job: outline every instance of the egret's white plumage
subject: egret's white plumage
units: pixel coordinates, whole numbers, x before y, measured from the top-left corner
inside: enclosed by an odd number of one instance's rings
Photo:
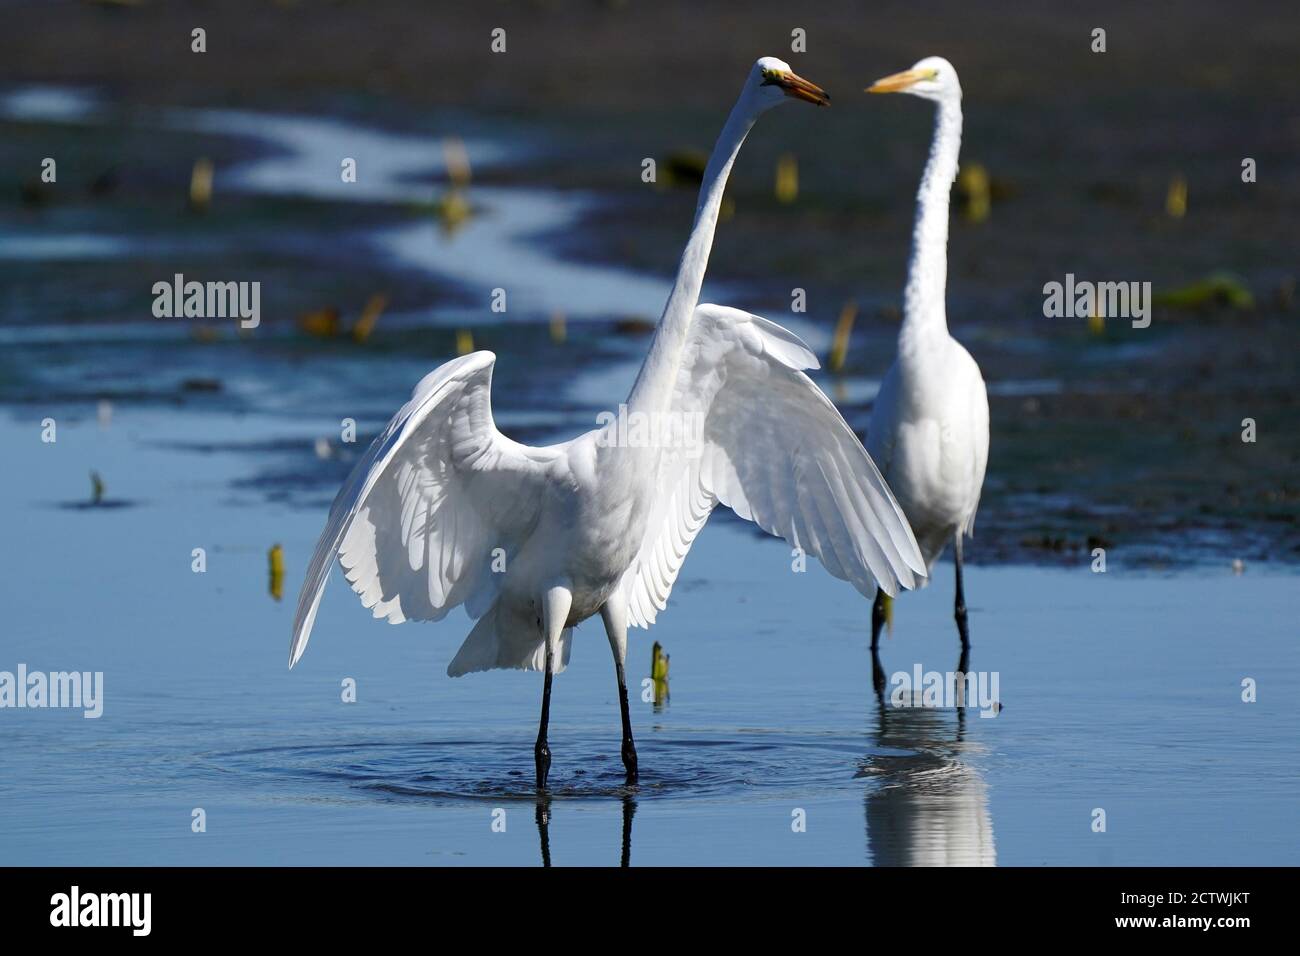
[[[925,58],[909,70],[878,81],[870,91],[911,93],[936,102],[934,137],[917,196],[917,212],[897,358],[883,380],[868,427],[867,446],[908,517],[929,569],[951,540],[958,565],[958,616],[965,643],[964,606],[960,592],[961,535],[972,535],[989,454],[989,418],[987,391],[978,365],[965,348],[948,333],[945,305],[949,196],[957,172],[962,130],[961,87],[954,67],[942,57]]]
[[[492,608],[506,575],[492,571],[495,548],[509,561],[537,527],[552,466],[563,468],[564,446],[536,449],[513,442],[496,429],[489,404],[494,354],[478,351],[454,360],[428,374],[353,470],[334,501],[326,527],[310,563],[298,606],[290,662],[294,665],[304,652],[334,559],[338,558],[349,582],[375,617],[397,624],[409,620],[440,620],[454,607],[464,604],[471,617],[480,618]],[[494,666],[540,666],[521,655],[517,663]],[[528,646],[529,654],[538,646],[535,639]]]
[[[427,375],[353,472],[336,498],[301,593],[290,652],[290,666],[303,654],[335,556],[365,605],[391,622],[439,619],[460,604],[478,621],[447,669],[452,676],[495,667],[547,670],[538,758],[539,785],[549,764],[545,730],[550,675],[564,667],[573,626],[600,611],[616,658],[624,711],[624,761],[635,775],[623,678],[627,624],[648,626],[664,607],[686,554],[715,504],[721,503],[815,556],[864,594],[915,586],[925,567],[905,518],[860,443],[827,398],[801,370],[817,363],[798,337],[771,322],[733,309],[697,304],[725,183],[744,138],[760,113],[790,97],[824,103],[825,94],[771,57],[756,62],[706,168],[695,221],[670,298],[625,408],[652,419],[699,421],[698,443],[622,442],[612,423],[557,446],[530,449],[499,433],[489,408],[493,354],[481,351],[453,361]]]
[[[815,357],[795,334],[763,318],[716,305],[698,306],[682,358],[671,408],[674,413],[703,417],[703,440],[699,448],[665,448],[642,547],[624,579],[631,623],[647,628],[663,608],[690,545],[717,503],[818,558],[834,576],[851,582],[864,596],[872,596],[878,584],[892,594],[898,586],[916,587],[915,543],[895,502],[859,440],[831,402],[802,370],[819,367]]]

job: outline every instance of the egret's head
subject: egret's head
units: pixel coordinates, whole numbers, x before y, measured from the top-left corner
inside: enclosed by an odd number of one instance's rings
[[[872,93],[906,93],[937,101],[961,98],[961,89],[955,68],[943,57],[928,57],[919,61],[911,69],[879,79],[865,91]]]
[[[756,61],[748,82],[749,92],[757,98],[765,109],[786,102],[789,98],[806,101],[820,106],[829,106],[830,98],[821,88],[794,73],[788,63],[774,57],[762,57]]]

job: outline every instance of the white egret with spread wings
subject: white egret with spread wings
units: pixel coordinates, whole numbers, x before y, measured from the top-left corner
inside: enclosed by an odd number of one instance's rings
[[[625,408],[649,421],[699,421],[693,440],[627,441],[615,422],[558,445],[535,448],[516,443],[496,430],[489,403],[494,354],[476,351],[429,373],[352,472],[335,500],[300,594],[290,649],[290,667],[304,652],[335,557],[364,604],[389,622],[440,619],[459,604],[477,621],[447,669],[451,676],[498,667],[544,671],[543,701],[535,754],[538,789],[544,788],[551,760],[547,735],[552,678],[569,660],[572,627],[599,612],[614,654],[623,728],[622,758],[630,781],[638,775],[624,672],[628,625],[648,627],[665,605],[688,549],[718,503],[819,558],[831,573],[852,583],[864,595],[914,586],[925,567],[906,520],[857,437],[803,370],[818,363],[799,338],[771,322],[736,310],[698,303],[726,181],[744,139],[760,114],[790,99],[825,105],[829,97],[778,59],[766,57],[754,64],[706,167],[692,230],[668,301]]]

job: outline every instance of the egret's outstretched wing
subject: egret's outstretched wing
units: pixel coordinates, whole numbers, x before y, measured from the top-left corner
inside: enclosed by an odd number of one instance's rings
[[[680,431],[690,436],[692,418],[703,425],[700,442],[668,450],[663,456],[656,496],[641,551],[623,581],[631,622],[646,628],[663,608],[693,540],[718,502],[818,558],[834,576],[850,581],[863,595],[873,598],[877,585],[891,595],[925,577],[925,565],[907,520],[856,435],[832,403],[801,369],[818,367],[817,360],[798,337],[774,323],[738,310],[703,304],[697,307],[684,349],[671,411],[686,423]]]
[[[490,386],[495,354],[482,350],[451,361],[426,376],[351,473],[333,503],[328,520],[309,566],[297,607],[289,658],[291,668],[305,650],[325,585],[336,555],[364,605],[391,622],[442,619],[451,608],[464,603],[473,618],[490,608],[502,575],[491,573],[495,550],[509,559],[536,522],[546,468],[561,455],[557,450],[528,448],[497,432],[490,409]]]

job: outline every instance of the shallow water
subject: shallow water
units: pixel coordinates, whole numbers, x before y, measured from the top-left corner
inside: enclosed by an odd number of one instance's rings
[[[1295,863],[1295,738],[1286,691],[1300,675],[1294,648],[1295,576],[1280,570],[1164,575],[973,566],[967,575],[975,643],[969,668],[998,673],[1003,711],[988,719],[975,710],[882,708],[873,691],[865,601],[817,568],[792,574],[785,546],[717,517],[693,550],[672,606],[651,634],[634,631],[630,669],[635,686],[648,671],[651,636],[672,654],[669,703],[633,705],[643,778],[635,791],[623,787],[613,671],[598,623],[580,626],[570,668],[556,680],[551,735],[554,792],[547,835],[552,863],[618,863],[626,805],[632,804],[631,863]],[[496,672],[452,681],[443,672],[469,624],[458,612],[442,624],[393,627],[372,621],[335,576],[307,656],[291,674],[285,667],[292,595],[323,518],[321,510],[250,504],[228,490],[249,469],[248,454],[177,450],[187,434],[248,437],[263,425],[203,415],[121,411],[109,425],[66,422],[55,445],[40,444],[34,422],[5,420],[0,438],[15,454],[3,480],[11,547],[25,555],[5,584],[12,599],[1,669],[104,671],[104,716],[90,721],[75,711],[8,710],[0,795],[0,858],[13,863],[538,863],[541,858],[530,765],[540,682],[536,674]],[[897,602],[894,634],[881,645],[885,672],[953,669],[958,655],[949,613],[951,574],[941,566],[932,587]],[[134,470],[117,491],[132,507],[66,510],[90,468],[130,457]],[[266,549],[273,537],[286,548],[286,600],[268,596]],[[1241,703],[1242,678],[1259,680],[1259,702]],[[207,811],[207,833],[189,832],[193,807]],[[207,573],[191,572],[193,547],[207,548]],[[1094,807],[1108,812],[1107,833],[1090,832]],[[357,681],[357,702],[341,702],[345,677]],[[794,810],[806,811],[807,832],[791,832]],[[492,831],[495,809],[505,809],[506,833]]]
[[[1298,581],[1293,567],[1252,563],[1235,576],[1226,562],[1160,575],[1114,559],[1105,575],[1076,568],[973,564],[966,577],[975,645],[968,667],[998,677],[1002,711],[889,708],[877,696],[867,638],[869,603],[815,565],[794,574],[786,546],[719,512],[693,549],[668,610],[651,633],[634,631],[630,667],[642,778],[636,789],[623,785],[614,676],[599,622],[579,627],[571,667],[557,679],[552,710],[553,789],[541,827],[531,767],[541,683],[537,674],[493,672],[452,681],[444,670],[470,625],[458,611],[437,626],[377,624],[334,576],[308,654],[291,674],[285,666],[293,600],[330,499],[356,452],[336,439],[342,415],[373,433],[425,371],[447,358],[429,338],[467,312],[439,302],[420,312],[385,316],[371,348],[315,341],[265,325],[254,341],[193,342],[178,324],[39,324],[0,328],[1,517],[7,530],[6,625],[0,636],[0,669],[103,671],[104,715],[92,721],[71,710],[0,710],[0,863],[189,863],[836,864],[1296,864],[1296,739],[1287,692],[1300,675],[1294,640]],[[427,222],[387,225],[365,235],[379,259],[483,287],[485,263],[508,260],[519,268],[518,328],[489,345],[501,354],[494,399],[498,423],[512,436],[541,443],[577,433],[627,391],[645,342],[574,322],[564,348],[549,342],[544,325],[556,303],[602,319],[658,309],[667,285],[658,279],[556,258],[534,236],[576,218],[592,198],[502,187],[476,191],[485,212],[451,240]],[[186,127],[270,138],[281,149],[230,170],[231,188],[282,195],[298,191],[347,125],[205,113]],[[880,657],[884,676],[957,667],[948,564],[927,590],[900,598]],[[437,173],[436,140],[365,139],[383,158],[365,200],[400,203],[429,193],[419,177]],[[94,102],[40,90],[6,101],[11,117],[93,123]],[[655,639],[672,655],[671,698],[662,708],[638,697]],[[39,257],[140,256],[139,246],[86,243],[87,234],[62,232]],[[877,382],[864,373],[832,387],[837,402],[868,402]],[[267,549],[278,541],[286,554],[283,598],[269,595]],[[1047,394],[1054,380],[1001,381],[1006,394]],[[504,154],[492,141],[472,142],[470,151],[490,164]],[[0,258],[32,249],[27,236],[0,245]],[[103,478],[105,500],[90,507],[90,471]],[[58,442],[40,441],[44,417],[58,420]],[[1258,681],[1258,702],[1241,702],[1242,679]],[[824,331],[790,322],[821,350]],[[190,832],[193,809],[206,811],[206,833]],[[192,549],[206,549],[207,571],[192,572]],[[344,679],[356,680],[357,702],[342,702]],[[1092,832],[1095,808],[1107,811],[1106,833]]]

